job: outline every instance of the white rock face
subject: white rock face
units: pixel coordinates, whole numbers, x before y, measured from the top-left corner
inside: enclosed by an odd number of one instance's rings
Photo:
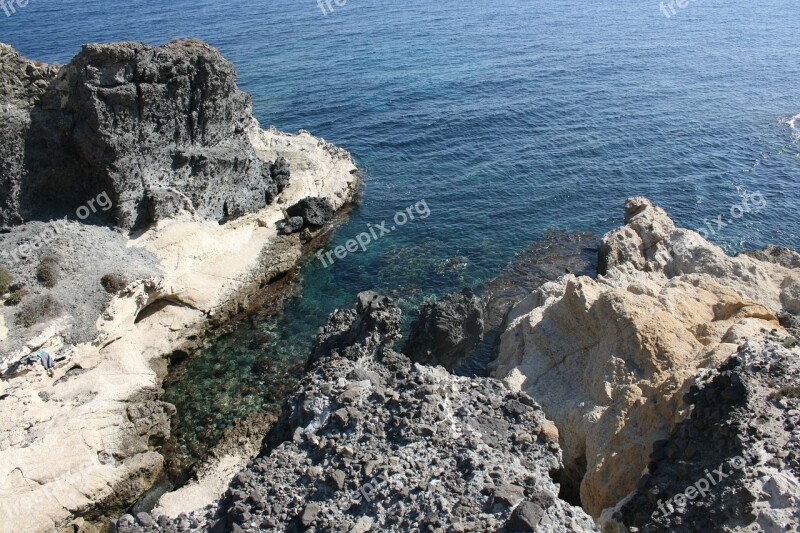
[[[0,519],[0,531],[51,531],[68,523],[72,516],[102,502],[123,501],[147,488],[162,467],[163,458],[149,448],[149,439],[168,435],[172,406],[153,400],[159,391],[165,365],[163,359],[194,335],[201,335],[209,316],[218,315],[235,296],[263,278],[291,269],[300,257],[300,241],[277,237],[274,223],[283,218],[281,208],[307,196],[327,197],[337,210],[350,200],[356,185],[355,167],[348,154],[304,132],[296,135],[260,130],[255,123],[249,133],[257,154],[268,161],[282,155],[290,162],[292,181],[277,203],[223,225],[187,212],[162,222],[128,243],[132,247],[144,247],[158,255],[164,277],[135,283],[113,300],[103,316],[98,319],[99,338],[92,343],[63,347],[54,328],[51,339],[38,339],[36,346],[58,346],[68,360],[57,365],[50,377],[38,366],[27,374],[0,382]],[[227,470],[238,468],[249,458],[231,458]]]
[[[664,211],[643,198],[632,198],[626,203],[626,225],[605,235],[601,252],[601,267],[607,274],[594,279],[569,275],[532,293],[510,312],[508,329],[502,334],[498,357],[490,367],[491,375],[504,379],[511,387],[523,389],[536,399],[558,427],[568,473],[581,480],[580,491],[583,507],[595,517],[632,491],[646,466],[653,441],[666,437],[671,426],[687,414],[681,398],[698,369],[714,367],[734,352],[743,339],[765,329],[783,331],[775,315],[796,309],[800,271],[745,255],[732,257],[694,232],[677,228]]]

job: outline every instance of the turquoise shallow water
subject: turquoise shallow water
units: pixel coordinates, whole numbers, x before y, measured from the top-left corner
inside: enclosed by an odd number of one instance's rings
[[[757,3],[706,0],[691,3],[667,20],[656,1],[428,1],[351,0],[324,17],[314,0],[128,2],[92,0],[33,1],[11,18],[0,15],[0,37],[30,57],[47,61],[67,61],[85,41],[137,40],[160,43],[174,37],[194,36],[215,44],[238,68],[241,86],[252,94],[258,120],[285,130],[307,129],[351,151],[368,173],[364,201],[331,241],[334,247],[424,198],[431,210],[429,218],[411,222],[371,246],[366,253],[351,254],[327,269],[313,259],[301,272],[303,295],[290,300],[280,317],[246,325],[200,352],[187,369],[189,377],[168,393],[181,409],[179,432],[184,443],[213,440],[233,417],[276,401],[262,387],[286,376],[287,366],[305,356],[313,333],[333,307],[350,305],[358,291],[374,287],[391,293],[407,311],[423,300],[466,285],[474,287],[494,274],[549,226],[603,232],[621,223],[624,198],[644,194],[666,208],[680,225],[695,228],[730,212],[745,191],[762,193],[766,206],[737,220],[710,238],[731,251],[773,243],[799,247],[800,142],[784,119],[800,112],[800,11],[792,0],[767,0]],[[264,356],[275,363],[265,371]]]

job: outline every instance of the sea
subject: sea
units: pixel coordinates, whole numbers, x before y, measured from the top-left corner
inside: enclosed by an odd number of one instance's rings
[[[0,9],[0,39],[34,60],[65,63],[87,42],[136,41],[159,44],[184,36],[207,40],[237,67],[239,87],[253,95],[254,114],[262,125],[289,131],[306,130],[350,151],[365,175],[362,200],[322,249],[328,251],[383,223],[389,231],[363,249],[326,264],[312,256],[303,266],[279,314],[247,320],[213,338],[186,361],[165,397],[179,407],[173,429],[183,454],[198,458],[238,419],[265,409],[275,409],[308,354],[315,333],[333,309],[352,306],[359,291],[371,289],[388,293],[403,309],[407,324],[419,303],[465,287],[479,288],[550,228],[593,232],[600,235],[622,223],[625,199],[644,195],[668,211],[679,226],[699,230],[730,253],[771,243],[800,249],[800,10],[796,0],[691,0],[680,4],[653,0],[335,0],[169,0],[32,0],[7,15]]]

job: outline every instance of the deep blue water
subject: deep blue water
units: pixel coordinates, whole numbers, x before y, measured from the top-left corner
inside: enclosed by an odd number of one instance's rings
[[[603,232],[622,223],[622,205],[627,196],[646,195],[667,209],[680,225],[696,229],[741,202],[742,191],[761,192],[767,207],[744,217],[710,238],[731,251],[773,243],[800,248],[799,227],[800,140],[782,119],[800,113],[800,9],[796,0],[765,0],[757,3],[701,0],[666,19],[655,0],[633,2],[610,0],[509,1],[351,0],[325,17],[314,0],[240,1],[172,0],[168,2],[77,0],[35,0],[10,18],[0,13],[0,38],[33,59],[66,62],[84,41],[141,40],[157,44],[175,37],[199,37],[218,47],[238,68],[240,86],[253,94],[255,114],[262,123],[290,131],[304,128],[351,151],[368,173],[364,201],[330,243],[335,247],[423,198],[431,209],[430,217],[409,223],[371,246],[367,253],[352,254],[327,269],[313,260],[302,270],[303,296],[290,301],[283,315],[256,325],[246,324],[201,352],[190,369],[191,385],[171,392],[171,399],[183,406],[184,427],[228,424],[231,416],[263,405],[266,400],[252,390],[269,378],[254,361],[266,355],[276,361],[277,374],[306,354],[312,333],[334,307],[350,305],[358,291],[374,287],[392,293],[408,311],[425,298],[488,279],[549,226]]]

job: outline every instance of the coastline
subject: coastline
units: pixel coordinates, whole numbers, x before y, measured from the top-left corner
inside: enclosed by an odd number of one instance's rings
[[[100,335],[92,342],[70,347],[67,362],[57,365],[51,378],[41,371],[1,382],[4,416],[0,460],[5,477],[0,493],[0,507],[6,527],[42,531],[67,524],[75,515],[95,519],[97,510],[109,512],[126,507],[152,484],[163,466],[163,459],[152,446],[168,436],[172,407],[158,400],[167,368],[166,358],[176,350],[188,350],[200,340],[211,323],[218,324],[247,306],[253,295],[273,279],[291,270],[301,260],[303,244],[298,234],[279,237],[274,224],[284,218],[280,205],[289,205],[309,195],[329,198],[336,211],[345,207],[354,196],[357,186],[356,168],[348,154],[303,131],[294,136],[273,130],[259,131],[255,122],[249,131],[256,153],[267,161],[281,154],[291,163],[293,180],[283,194],[283,202],[222,224],[185,212],[157,224],[127,242],[129,247],[146,249],[157,257],[163,274],[157,278],[132,283],[121,296],[114,297],[97,324]],[[34,518],[18,513],[33,501],[39,501]],[[51,342],[46,331],[35,344]],[[65,456],[53,455],[55,449],[70,450]]]

